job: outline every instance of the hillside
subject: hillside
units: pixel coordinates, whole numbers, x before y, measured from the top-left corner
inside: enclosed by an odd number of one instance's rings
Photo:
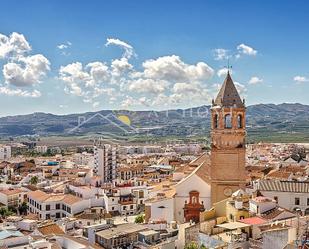
[[[156,112],[152,111],[119,111],[105,110],[97,112],[90,112],[79,114],[59,115],[55,115],[47,113],[36,113],[25,115],[11,116],[0,118],[0,136],[3,138],[27,135],[54,136],[70,136],[100,134],[104,136],[114,136],[120,139],[133,137],[137,138],[148,137],[163,138],[173,137],[180,138],[200,138],[208,135],[210,125],[209,110],[209,105],[195,108],[183,110],[180,109]],[[264,104],[252,105],[247,107],[247,126],[249,140],[260,141],[274,141],[309,142],[309,105],[283,103],[278,105],[272,104]],[[125,119],[124,123],[117,118],[120,116],[127,116],[129,120]]]

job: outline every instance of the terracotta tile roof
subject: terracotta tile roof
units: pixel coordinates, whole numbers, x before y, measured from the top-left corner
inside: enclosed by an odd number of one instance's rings
[[[203,163],[197,168],[195,172],[197,176],[198,176],[207,183],[210,183],[211,179],[210,180],[210,175],[211,163],[209,155],[206,155],[208,156],[203,159],[205,159]],[[192,174],[194,173],[193,171]]]
[[[43,225],[38,227],[39,232],[43,235],[60,235],[65,234],[64,232],[57,224],[53,223],[48,223],[50,224]]]
[[[28,196],[29,198],[43,202],[45,201],[52,202],[59,202],[61,201],[69,205],[71,205],[77,202],[80,202],[82,199],[76,196],[69,194],[48,194],[40,190],[36,190],[36,191],[29,192]]]
[[[228,72],[225,79],[223,84],[214,102],[214,105],[228,107],[236,107],[243,108],[244,106],[243,102],[242,101],[234,84],[229,72]]]
[[[279,179],[286,180],[290,178],[288,177],[290,177],[292,173],[291,172],[275,171],[271,171],[266,177],[269,179]]]
[[[82,199],[76,196],[70,194],[66,194],[65,196],[64,194],[63,202],[69,205],[71,205],[78,202],[82,201]]]
[[[9,195],[7,196],[12,195],[13,195],[25,192],[26,191],[24,191],[20,189],[7,189],[5,190],[1,190],[0,193],[4,194],[5,195]]]
[[[259,217],[249,217],[251,218],[247,218],[239,220],[239,222],[240,222],[251,225],[258,225],[263,224],[267,222],[268,221],[264,219]]]
[[[32,199],[34,199],[40,201],[44,201],[49,198],[49,194],[46,193],[40,190],[35,190],[37,191],[32,191],[28,193],[28,197]]]
[[[206,153],[204,153],[189,163],[190,166],[195,166],[197,167],[201,165],[201,163],[202,163],[210,156]]]
[[[265,212],[262,214],[261,215],[262,218],[268,220],[273,220],[277,218],[278,216],[284,212],[286,212],[290,213],[290,217],[296,217],[296,215],[290,211],[280,207],[276,207],[276,208],[270,210],[266,212]]]

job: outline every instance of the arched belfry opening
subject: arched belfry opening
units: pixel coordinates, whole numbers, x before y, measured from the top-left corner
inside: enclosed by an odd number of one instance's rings
[[[219,128],[219,116],[217,113],[214,115],[213,122],[213,128],[215,129]]]
[[[224,128],[227,129],[231,129],[232,127],[232,116],[231,114],[227,114],[225,115],[224,124]]]
[[[238,114],[237,117],[237,128],[239,129],[243,128],[243,119],[241,114]]]

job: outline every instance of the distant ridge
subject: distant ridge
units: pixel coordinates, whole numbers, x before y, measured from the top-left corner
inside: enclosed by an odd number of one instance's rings
[[[68,136],[107,133],[119,136],[130,136],[133,129],[138,129],[140,135],[168,137],[169,136],[184,137],[207,136],[209,130],[210,122],[208,113],[210,106],[202,106],[189,109],[178,109],[163,111],[122,111],[104,110],[96,112],[89,112],[77,114],[57,115],[41,112],[25,115],[8,116],[0,118],[0,137],[31,135],[49,136],[54,135]],[[247,107],[247,124],[249,136],[255,139],[272,136],[280,138],[284,137],[309,142],[309,105],[305,105],[297,103],[292,104],[288,103],[280,104],[262,104],[252,105]],[[129,117],[131,128],[127,131],[127,125],[117,119],[117,115],[125,115]],[[99,116],[109,116],[113,117],[113,123]],[[81,120],[91,119],[89,121],[81,124]],[[90,119],[94,114],[99,114],[94,118]]]

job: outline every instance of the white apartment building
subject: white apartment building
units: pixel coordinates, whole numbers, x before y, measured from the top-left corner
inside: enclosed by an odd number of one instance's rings
[[[27,200],[27,193],[26,191],[21,189],[22,188],[17,188],[15,189],[9,189],[1,190],[0,193],[0,203],[6,206],[7,207],[13,207],[18,208],[23,202]]]
[[[0,145],[0,160],[7,160],[11,158],[11,146],[4,145]]]
[[[124,184],[112,189],[109,191],[105,191],[104,197],[106,212],[114,214],[127,215],[131,215],[135,214],[139,211],[141,211],[144,205],[145,200],[148,199],[148,190],[146,186],[133,186],[135,185],[129,186],[128,184]]]
[[[36,152],[41,153],[43,154],[47,152],[48,148],[47,146],[43,145],[41,146],[36,146],[35,149]]]
[[[93,166],[94,160],[94,155],[90,153],[84,152],[80,153],[77,153],[73,155],[73,162],[78,165],[90,165],[92,164]]]
[[[76,196],[69,194],[48,194],[40,190],[36,190],[28,193],[28,212],[31,213],[37,214],[39,218],[44,220],[46,219],[50,219],[54,220],[59,219],[63,217],[71,217],[77,214],[82,212],[86,209],[90,208],[90,199],[82,199]]]
[[[118,166],[118,147],[113,145],[105,144],[99,145],[94,147],[94,173],[99,176],[101,177],[101,182],[104,183],[111,183],[115,181],[117,176],[116,171],[116,170]]]

